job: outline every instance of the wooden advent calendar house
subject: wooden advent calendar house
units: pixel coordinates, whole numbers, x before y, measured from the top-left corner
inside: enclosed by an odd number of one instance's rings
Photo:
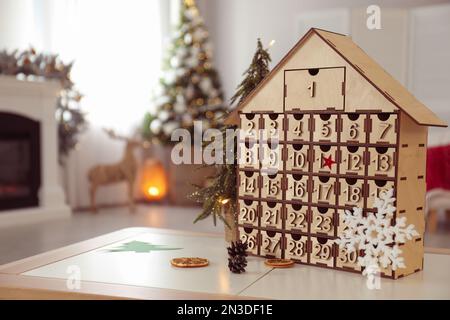
[[[406,217],[409,224],[413,224],[419,235],[401,246],[406,267],[394,271],[389,267],[382,270],[382,276],[396,279],[420,270],[423,266],[426,151],[428,126],[447,126],[442,121],[386,72],[347,36],[313,28],[298,42],[260,84],[227,119],[227,124],[235,124],[249,134],[239,141],[241,160],[238,170],[238,221],[240,238],[249,244],[249,253],[260,256],[292,259],[300,263],[350,271],[362,272],[356,258],[364,252],[348,253],[333,242],[346,226],[341,222],[345,209],[363,208],[365,216],[373,214],[373,201],[380,193],[393,188],[396,199],[395,218]],[[269,157],[269,165],[254,160],[259,152]],[[273,148],[275,139],[279,140],[279,148]],[[255,134],[252,130],[261,130],[264,134]]]

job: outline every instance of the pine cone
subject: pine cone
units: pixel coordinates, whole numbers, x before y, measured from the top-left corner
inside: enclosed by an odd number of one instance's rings
[[[247,265],[247,260],[246,258],[247,254],[246,252],[247,248],[247,244],[239,240],[240,241],[232,242],[231,246],[227,248],[229,256],[228,262],[228,266],[231,272],[236,273],[240,273],[245,272],[245,268]]]
[[[232,242],[230,247],[227,248],[229,256],[232,257],[237,256],[235,255],[247,256],[247,255],[246,251],[248,247],[246,243],[242,243],[242,241],[241,240],[237,240],[239,241]]]
[[[228,262],[228,266],[231,272],[236,273],[241,273],[245,272],[245,268],[247,265],[247,261],[245,256],[242,256],[238,255],[228,259],[229,263]]]

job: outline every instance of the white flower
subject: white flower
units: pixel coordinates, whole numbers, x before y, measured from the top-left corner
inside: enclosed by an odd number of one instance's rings
[[[173,131],[179,127],[178,123],[174,121],[172,121],[165,124],[164,124],[162,128],[165,135],[170,136]]]
[[[207,34],[206,31],[203,30],[199,28],[195,30],[193,34],[193,38],[198,41],[201,41],[206,38]]]
[[[190,48],[190,55],[193,57],[197,58],[199,53],[201,52],[201,51],[200,47],[194,46]]]
[[[157,134],[161,131],[161,121],[158,119],[154,119],[150,124],[150,129],[152,133]]]
[[[179,67],[181,68],[177,68],[174,73],[175,75],[175,77],[180,77],[184,76],[185,72],[186,74],[186,70],[187,69],[183,68]]]
[[[185,113],[184,115],[183,113],[182,120],[185,125],[192,125],[193,119],[191,114],[187,113]]]
[[[158,114],[157,116],[158,118],[161,122],[166,122],[164,121],[168,120],[169,116],[170,116],[169,112],[165,110],[161,110]]]
[[[375,199],[374,205],[378,212],[373,214],[369,213],[367,217],[362,216],[362,209],[355,207],[352,211],[346,210],[343,219],[345,227],[340,237],[334,241],[342,248],[344,248],[349,252],[364,250],[364,256],[358,258],[358,264],[365,268],[362,274],[367,274],[368,267],[375,265],[385,268],[390,267],[394,270],[401,268],[405,268],[404,259],[401,255],[402,252],[397,244],[402,244],[414,237],[419,235],[412,224],[406,227],[406,217],[397,218],[394,226],[390,225],[396,209],[392,204],[396,201],[393,197],[394,190],[392,189],[385,193],[381,193],[379,198]]]
[[[176,75],[174,71],[170,70],[169,70],[165,73],[164,78],[167,84],[169,84],[169,85],[174,83],[176,79]]]
[[[196,9],[192,8],[188,8],[190,9],[185,10],[185,17],[188,17],[186,18],[191,19],[196,16],[197,12],[196,13]]]
[[[184,37],[184,40],[185,44],[190,45],[192,42],[192,37],[190,33],[186,33]]]
[[[176,56],[175,56],[171,58],[170,61],[170,65],[174,68],[176,68],[180,66],[180,62],[181,62],[179,58]]]
[[[179,94],[176,96],[176,100],[178,104],[179,103],[185,104],[186,102],[185,98],[184,98],[183,94]]]
[[[185,60],[186,66],[190,67],[188,68],[193,68],[197,67],[199,62],[196,56],[191,56]]]
[[[202,121],[202,126],[203,130],[206,130],[210,128],[210,124],[209,120],[205,120],[207,119],[203,120]]]
[[[179,114],[182,114],[184,111],[185,113],[186,107],[184,103],[178,103],[178,102],[174,104],[174,111]]]
[[[187,48],[185,47],[181,47],[177,50],[176,55],[180,60],[186,56],[188,52]]]
[[[203,93],[207,94],[212,88],[212,82],[210,78],[209,77],[205,77],[204,79],[203,77],[199,84],[199,86],[203,92]]]

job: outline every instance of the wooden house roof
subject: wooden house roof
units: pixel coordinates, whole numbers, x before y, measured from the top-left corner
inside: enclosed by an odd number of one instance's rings
[[[278,70],[282,69],[291,56],[295,54],[305,41],[314,33],[335,51],[387,99],[401,110],[410,116],[417,124],[425,126],[432,126],[447,127],[446,123],[440,119],[430,110],[413,96],[408,90],[390,75],[347,36],[340,34],[315,28],[311,28],[281,60],[256,88],[246,97],[228,117],[225,122],[228,124],[239,124],[239,119],[238,112],[246,107],[249,102],[271,79]]]

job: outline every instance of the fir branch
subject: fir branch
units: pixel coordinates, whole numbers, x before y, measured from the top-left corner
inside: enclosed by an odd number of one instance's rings
[[[217,218],[225,223],[225,225],[231,228],[222,213],[224,210],[230,210],[234,215],[236,211],[237,193],[236,187],[237,183],[237,140],[236,127],[232,126],[220,126],[220,130],[222,134],[222,142],[223,164],[217,166],[218,170],[216,175],[212,177],[211,182],[208,186],[201,188],[197,188],[195,192],[189,197],[203,203],[202,211],[194,221],[194,223],[212,216],[214,225],[216,225]],[[244,74],[245,77],[239,85],[235,94],[231,99],[231,105],[236,101],[242,102],[245,97],[260,83],[269,72],[269,64],[271,60],[270,56],[267,50],[263,48],[260,39],[257,40],[257,49],[252,60],[251,64]],[[232,163],[226,163],[227,152],[234,151],[234,157]],[[234,129],[234,134],[230,136],[226,134],[228,129]],[[212,143],[216,143],[215,139],[206,143],[206,146]],[[223,203],[224,199],[227,202]]]

